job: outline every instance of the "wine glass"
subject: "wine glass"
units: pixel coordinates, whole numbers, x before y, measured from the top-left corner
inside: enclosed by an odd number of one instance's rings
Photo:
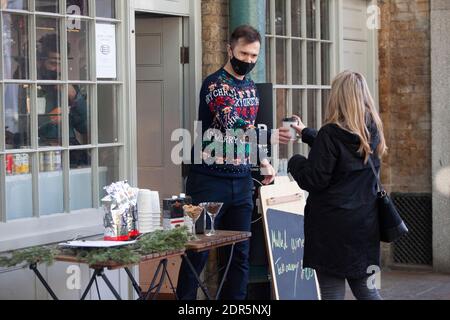
[[[207,236],[212,236],[216,234],[216,229],[215,231],[214,225],[215,219],[220,211],[224,203],[214,202],[206,202],[199,205],[204,208],[210,218],[211,222],[211,228],[210,232],[205,235]]]
[[[196,230],[195,226],[198,219],[201,215],[204,210],[204,208],[200,206],[186,205],[183,208],[184,214],[192,219],[192,230],[191,228],[192,236],[192,240],[199,240],[199,239],[196,235]]]

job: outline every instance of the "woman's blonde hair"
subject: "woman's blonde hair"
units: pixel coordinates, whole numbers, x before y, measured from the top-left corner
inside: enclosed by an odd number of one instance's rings
[[[381,158],[387,151],[387,147],[382,122],[378,112],[375,107],[375,104],[364,76],[359,73],[348,71],[344,71],[336,76],[332,84],[331,94],[326,112],[326,124],[335,124],[342,128],[356,135],[360,138],[361,144],[358,151],[365,159],[365,163],[368,163],[369,156],[372,152],[370,145],[371,137],[368,127],[369,122],[373,121],[377,127],[380,140],[376,153]]]

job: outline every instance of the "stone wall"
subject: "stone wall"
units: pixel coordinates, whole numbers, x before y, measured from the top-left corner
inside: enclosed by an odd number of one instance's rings
[[[227,53],[226,47],[228,43],[229,35],[229,13],[228,0],[202,0],[202,32],[203,54],[203,78],[216,71],[226,63]]]
[[[389,191],[411,193],[431,193],[432,188],[431,167],[431,93],[430,38],[430,0],[390,0],[380,2],[382,23],[379,35],[380,81],[380,109],[385,128],[389,150],[389,155],[384,159],[383,180]]]

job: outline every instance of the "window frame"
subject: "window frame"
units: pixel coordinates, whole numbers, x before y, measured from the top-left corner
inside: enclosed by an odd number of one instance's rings
[[[276,35],[276,5],[275,0],[269,0],[270,7],[266,11],[269,16],[270,26],[270,33],[265,33],[265,38],[268,43],[270,48],[269,52],[270,70],[270,79],[267,81],[274,84],[273,106],[277,106],[277,91],[281,89],[285,89],[287,93],[286,104],[288,116],[293,113],[293,90],[301,90],[301,98],[302,102],[301,111],[302,120],[308,125],[308,91],[314,90],[315,94],[316,112],[317,118],[314,127],[320,127],[323,121],[322,116],[322,92],[326,90],[331,90],[331,85],[322,85],[321,54],[322,56],[321,44],[329,44],[330,48],[330,81],[336,73],[339,56],[339,24],[337,16],[341,5],[341,1],[329,1],[329,40],[321,40],[321,0],[315,0],[316,9],[315,16],[315,28],[316,38],[307,38],[307,23],[306,0],[301,0],[301,37],[296,37],[292,36],[291,10],[292,6],[291,0],[285,0],[285,11],[286,19],[285,23],[286,31],[286,35]],[[302,84],[293,84],[292,79],[292,72],[286,72],[286,84],[281,84],[277,83],[277,39],[285,39],[286,43],[286,48],[285,57],[287,70],[291,70],[292,62],[292,41],[301,41],[301,46]],[[316,84],[308,84],[308,62],[307,45],[312,42],[315,46],[315,64]],[[288,156],[290,157],[296,152],[307,156],[308,147],[301,143],[295,143],[288,146]],[[279,119],[277,119],[277,108],[274,108],[273,113],[274,123],[279,123]]]
[[[35,10],[35,0],[28,0],[28,11],[20,10],[0,9],[0,29],[3,29],[3,13],[8,13],[26,15],[29,24],[30,80],[5,80],[3,76],[3,37],[0,37],[0,98],[4,99],[3,93],[5,84],[31,84],[31,147],[27,149],[6,150],[4,139],[0,139],[0,252],[28,246],[48,243],[77,236],[91,236],[102,232],[102,211],[100,207],[99,190],[99,163],[98,155],[100,149],[117,148],[119,152],[119,162],[118,175],[120,180],[125,180],[128,171],[126,167],[125,151],[127,142],[126,132],[127,124],[126,97],[127,93],[126,80],[128,74],[124,62],[126,58],[125,34],[127,5],[122,1],[115,1],[115,18],[96,17],[96,7],[95,0],[88,0],[89,16],[74,16],[66,13],[66,0],[59,0],[59,13],[39,12]],[[5,157],[10,154],[23,154],[28,153],[30,158],[33,200],[33,208],[32,217],[15,220],[8,220],[6,209],[6,180]],[[61,62],[61,79],[53,81],[43,81],[37,79],[36,63],[36,17],[52,17],[59,18]],[[37,86],[46,84],[61,85],[62,111],[62,147],[38,147],[38,120],[36,107],[37,95]],[[64,212],[41,216],[39,202],[39,153],[48,151],[62,151],[62,166],[64,189]],[[79,18],[89,24],[89,81],[72,81],[68,79],[67,24],[67,19]],[[92,208],[70,212],[70,151],[78,149],[91,150],[91,166]],[[91,138],[90,144],[81,146],[69,146],[69,137],[68,88],[70,84],[85,85],[90,89],[88,98]],[[97,85],[112,85],[116,86],[118,118],[118,141],[114,143],[98,144]],[[95,30],[97,23],[115,24],[116,28],[116,50],[117,76],[115,80],[97,79],[96,73]],[[5,132],[5,126],[4,103],[0,103],[0,132]]]

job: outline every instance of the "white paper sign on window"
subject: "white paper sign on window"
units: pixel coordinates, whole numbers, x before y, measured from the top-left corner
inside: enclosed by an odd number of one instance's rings
[[[97,78],[117,78],[116,49],[116,30],[115,25],[107,24],[100,24],[96,24],[96,50],[97,62],[96,60],[97,68]]]

